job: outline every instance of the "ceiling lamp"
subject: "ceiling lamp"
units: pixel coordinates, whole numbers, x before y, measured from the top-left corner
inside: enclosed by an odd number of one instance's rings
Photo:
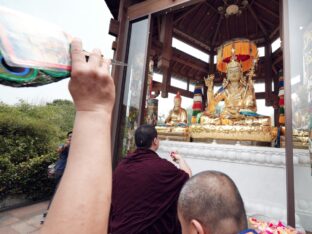
[[[219,13],[225,16],[226,17],[228,17],[232,15],[239,15],[241,14],[243,9],[246,8],[249,3],[248,4],[248,0],[223,0],[224,4],[224,6],[219,6],[218,9]]]

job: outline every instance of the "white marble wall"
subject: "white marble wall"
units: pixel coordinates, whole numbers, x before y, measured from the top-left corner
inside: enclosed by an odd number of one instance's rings
[[[229,175],[235,182],[244,200],[246,209],[248,214],[259,214],[285,221],[286,219],[286,181],[285,158],[285,149],[265,147],[235,145],[213,144],[181,142],[171,141],[161,141],[158,153],[161,157],[166,158],[170,161],[169,152],[175,150],[182,154],[191,168],[194,174],[206,170],[216,170],[221,171]],[[312,231],[312,179],[309,155],[307,150],[294,150],[295,179],[296,211],[296,221],[297,225],[302,226],[307,230]]]

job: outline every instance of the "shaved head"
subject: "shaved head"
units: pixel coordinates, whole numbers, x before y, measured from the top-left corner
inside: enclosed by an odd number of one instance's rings
[[[178,207],[179,217],[183,219],[184,222],[189,223],[194,219],[201,223],[205,230],[209,230],[208,233],[221,233],[225,234],[232,233],[236,233],[247,228],[247,221],[246,214],[243,202],[238,190],[232,179],[223,173],[215,171],[206,171],[198,174],[189,179],[182,189],[178,201]]]

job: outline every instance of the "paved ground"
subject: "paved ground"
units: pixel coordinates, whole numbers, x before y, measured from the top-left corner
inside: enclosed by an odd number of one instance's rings
[[[48,205],[48,202],[42,202],[33,205],[24,207],[3,212],[0,213],[0,234],[39,234],[41,226],[40,222],[42,219],[42,215],[45,211]],[[307,234],[312,234],[312,232],[307,232]]]
[[[48,202],[43,202],[28,206],[7,211],[0,213],[0,234],[35,234],[39,233],[40,227],[41,227],[40,222],[42,219],[42,215],[47,208]]]

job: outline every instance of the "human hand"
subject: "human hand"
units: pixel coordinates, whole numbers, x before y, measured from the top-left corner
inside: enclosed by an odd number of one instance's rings
[[[64,143],[66,144],[59,145],[57,149],[57,153],[61,153],[70,146],[69,145],[68,143]]]
[[[77,111],[100,112],[106,112],[107,114],[111,114],[114,105],[115,97],[115,90],[114,83],[109,71],[109,62],[101,57],[101,51],[98,49],[94,49],[90,55],[88,62],[86,60],[82,47],[81,41],[74,39],[71,45],[71,51],[72,65],[71,78],[69,84],[69,90],[73,98],[75,105]]]
[[[208,78],[208,81],[213,82],[213,81],[215,77],[215,75],[214,74],[210,74]]]
[[[169,153],[171,154],[170,155],[174,162],[179,163],[182,158],[183,157],[176,152],[177,151],[173,151]]]

